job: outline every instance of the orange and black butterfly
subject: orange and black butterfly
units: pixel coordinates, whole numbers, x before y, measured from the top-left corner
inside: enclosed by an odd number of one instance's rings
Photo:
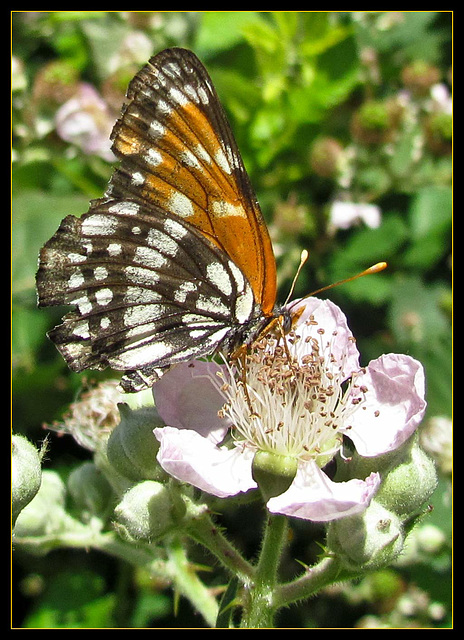
[[[80,218],[67,216],[55,234],[41,250],[37,282],[40,306],[69,304],[76,306],[49,335],[73,371],[110,367],[124,372],[121,384],[126,391],[137,391],[152,384],[166,367],[220,350],[227,353],[250,341],[276,317],[276,265],[269,234],[231,130],[207,71],[192,52],[174,47],[155,55],[130,83],[127,95],[128,101],[112,132],[113,150],[121,162],[112,177],[104,197],[91,202],[89,211]]]

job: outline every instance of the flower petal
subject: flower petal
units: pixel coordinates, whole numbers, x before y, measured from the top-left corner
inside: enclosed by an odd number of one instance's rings
[[[308,461],[300,466],[294,479],[288,490],[281,495],[271,498],[267,504],[269,511],[289,516],[321,522],[325,522],[362,512],[369,504],[380,484],[380,475],[372,472],[365,480],[353,479],[346,482],[333,482],[328,477],[317,465],[314,461]]]
[[[328,300],[322,300],[315,297],[310,297],[297,302],[292,302],[290,307],[293,314],[303,307],[304,309],[294,329],[301,338],[296,344],[298,359],[305,355],[304,350],[310,350],[309,338],[317,338],[325,355],[331,356],[326,358],[326,367],[329,362],[333,362],[333,373],[338,373],[341,369],[344,379],[350,376],[352,372],[359,369],[359,352],[352,334],[348,326],[346,317],[339,307]]]
[[[364,373],[356,377],[356,384],[366,388],[365,399],[350,418],[350,428],[344,431],[351,439],[360,455],[370,457],[391,451],[397,448],[410,437],[422,420],[426,408],[424,371],[421,363],[407,355],[399,354],[386,354],[370,362]]]
[[[224,403],[224,399],[214,385],[211,379],[224,368],[213,362],[207,362],[197,360],[182,364],[178,364],[162,376],[162,378],[153,385],[153,395],[157,409],[166,424],[183,429],[191,429],[208,438],[216,444],[224,439],[231,422],[225,417],[220,419],[218,412]]]
[[[199,435],[196,431],[171,427],[164,427],[153,430],[161,445],[157,457],[160,464],[166,472],[181,481],[189,483],[210,494],[223,498],[258,487],[252,477],[252,460],[255,453],[250,450],[219,448],[210,440]]]

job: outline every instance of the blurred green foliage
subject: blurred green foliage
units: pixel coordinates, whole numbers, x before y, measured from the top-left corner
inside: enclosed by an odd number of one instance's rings
[[[303,248],[310,250],[310,260],[297,284],[297,296],[349,276],[381,260],[389,261],[388,271],[356,281],[327,293],[346,312],[365,362],[385,352],[405,352],[419,359],[426,369],[430,417],[451,415],[451,244],[452,203],[451,104],[452,13],[448,12],[150,12],[58,11],[54,12],[12,12],[13,224],[13,402],[15,430],[41,440],[40,426],[59,418],[83,381],[69,370],[44,335],[61,318],[60,310],[37,310],[34,280],[38,251],[66,215],[85,213],[89,199],[101,196],[113,169],[106,145],[90,150],[87,140],[60,125],[64,107],[73,99],[103,138],[118,116],[128,82],[149,56],[171,45],[193,49],[206,64],[226,109],[273,238],[279,271],[280,299],[285,299]],[[88,563],[61,587],[64,578],[55,565],[56,576],[42,562],[19,557],[25,583],[35,571],[47,574],[47,589],[40,589],[32,607],[16,613],[24,626],[111,626],[118,623],[112,612],[120,583],[103,593],[97,565]],[[127,626],[157,625],[153,617],[168,615],[160,593],[155,596],[139,576],[135,613],[126,619]],[[91,585],[92,599],[74,602],[74,615],[52,613],[62,591],[79,594],[78,583]],[[310,616],[304,608],[295,612],[297,626],[331,626],[330,616],[320,604]],[[427,580],[450,568],[444,559],[414,579],[427,592]],[[51,446],[52,464],[67,464],[77,452]],[[348,203],[342,223],[334,217],[334,203]],[[420,619],[416,626],[445,626],[448,613],[437,621]],[[358,623],[342,606],[341,627]],[[369,205],[374,221],[359,215],[359,205]],[[357,606],[357,614],[382,610],[370,599],[371,608]],[[93,96],[90,107],[81,99],[83,88]],[[401,590],[406,590],[408,579],[401,577]]]

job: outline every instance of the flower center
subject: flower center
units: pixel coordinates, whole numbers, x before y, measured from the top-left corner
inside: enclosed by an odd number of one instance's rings
[[[321,468],[331,460],[342,444],[341,426],[346,429],[348,416],[354,408],[353,399],[349,397],[353,385],[352,378],[345,383],[341,365],[337,366],[330,349],[322,346],[321,337],[324,331],[319,329],[316,337],[307,338],[303,350],[294,348],[301,338],[293,333],[288,334],[283,345],[273,338],[265,337],[251,349],[242,366],[238,365],[234,376],[229,366],[230,379],[224,379],[221,391],[226,401],[223,411],[233,422],[232,435],[237,445],[250,447],[254,449],[303,460],[314,459]]]

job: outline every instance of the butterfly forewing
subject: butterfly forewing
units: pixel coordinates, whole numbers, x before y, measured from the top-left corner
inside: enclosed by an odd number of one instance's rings
[[[268,233],[233,137],[209,76],[194,54],[179,48],[159,53],[138,73],[129,86],[127,105],[113,131],[113,149],[121,161],[112,178],[104,198],[93,202],[88,212],[79,219],[69,215],[41,251],[37,283],[40,306],[68,304],[75,307],[49,335],[73,370],[113,368],[125,372],[121,386],[133,392],[152,384],[167,366],[213,352],[219,347],[228,351],[245,341],[271,318],[275,300],[275,262]]]
[[[275,262],[268,232],[231,130],[208,73],[193,53],[182,49],[169,49],[152,58],[131,82],[128,93],[129,103],[113,131],[113,150],[122,161],[110,184],[109,193],[113,198],[128,195],[154,203],[184,218],[199,229],[225,251],[246,276],[265,315],[270,315],[274,308],[276,293],[276,277]]]

